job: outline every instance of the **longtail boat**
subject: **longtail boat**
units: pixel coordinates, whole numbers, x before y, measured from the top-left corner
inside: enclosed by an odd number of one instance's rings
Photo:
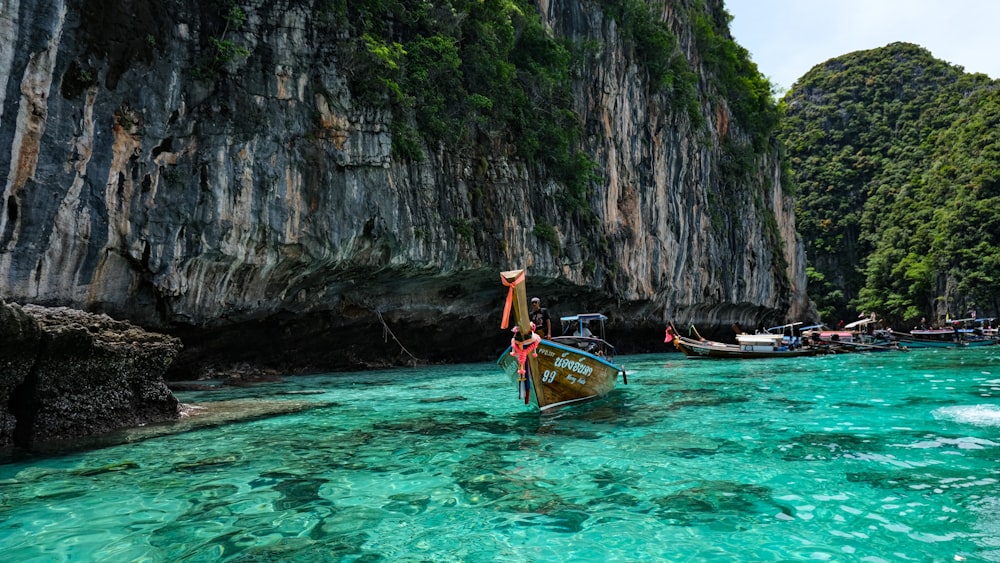
[[[741,359],[813,356],[827,353],[826,348],[789,344],[783,334],[764,333],[754,334],[741,333],[736,336],[737,344],[713,341],[702,338],[696,329],[692,329],[696,338],[682,336],[670,323],[667,328],[665,342],[673,342],[676,348],[682,352],[689,358],[728,358]]]
[[[997,345],[998,339],[989,335],[981,329],[971,329],[961,327],[961,323],[972,319],[962,319],[954,322],[951,327],[928,329],[914,329],[909,332],[901,332],[893,331],[893,335],[898,341],[900,345],[910,348],[959,348]]]
[[[942,325],[933,327],[925,326],[923,318],[920,325],[908,332],[892,331],[893,337],[898,341],[899,345],[909,348],[961,348],[1000,345],[996,324],[996,318],[990,317],[977,318],[973,310],[970,317],[957,319],[945,318]]]
[[[806,344],[816,347],[825,347],[834,353],[853,352],[908,351],[908,349],[900,346],[889,329],[879,327],[879,323],[874,316],[855,321],[837,329],[830,329],[823,324],[802,327],[800,331],[801,340]]]
[[[523,270],[513,270],[500,273],[502,283],[508,290],[500,329],[508,329],[512,312],[514,323],[511,344],[496,362],[516,383],[519,394],[525,405],[533,405],[542,411],[602,397],[614,389],[619,374],[627,385],[625,370],[614,362],[614,347],[603,338],[603,322],[607,318],[598,312],[568,317],[579,324],[579,329],[568,335],[544,339],[536,333],[530,319],[525,287],[525,274]],[[601,322],[601,328],[598,335],[587,335],[583,329],[590,321]]]

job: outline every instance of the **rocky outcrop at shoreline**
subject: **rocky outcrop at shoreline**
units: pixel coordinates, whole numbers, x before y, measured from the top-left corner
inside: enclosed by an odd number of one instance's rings
[[[104,433],[179,418],[178,402],[164,382],[163,374],[181,349],[180,339],[150,332],[129,323],[73,309],[10,304],[0,300],[0,448],[24,447]]]

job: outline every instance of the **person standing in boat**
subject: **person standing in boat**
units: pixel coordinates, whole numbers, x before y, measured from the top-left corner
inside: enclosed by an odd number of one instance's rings
[[[544,338],[548,337],[552,334],[551,329],[551,318],[547,309],[541,307],[540,298],[536,297],[531,299],[531,311],[529,315],[531,321],[535,326],[535,332]]]

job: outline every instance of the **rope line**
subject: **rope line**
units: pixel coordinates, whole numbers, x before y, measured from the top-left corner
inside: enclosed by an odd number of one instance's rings
[[[384,319],[380,311],[373,309],[378,319],[383,326],[383,336],[384,342],[388,342],[389,335],[411,359],[416,363],[425,361],[419,359],[407,350],[391,330]]]

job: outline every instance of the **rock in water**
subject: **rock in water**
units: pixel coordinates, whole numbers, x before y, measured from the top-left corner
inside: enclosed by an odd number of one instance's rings
[[[18,422],[11,410],[11,396],[26,380],[40,354],[42,333],[41,327],[35,319],[24,312],[16,305],[7,305],[0,299],[0,448],[14,444],[14,432]]]
[[[106,315],[88,313],[74,309],[8,304],[0,300],[0,447],[35,445],[85,436],[179,418],[178,402],[163,380],[163,374],[181,349],[180,339],[150,332],[129,323],[112,319]]]

